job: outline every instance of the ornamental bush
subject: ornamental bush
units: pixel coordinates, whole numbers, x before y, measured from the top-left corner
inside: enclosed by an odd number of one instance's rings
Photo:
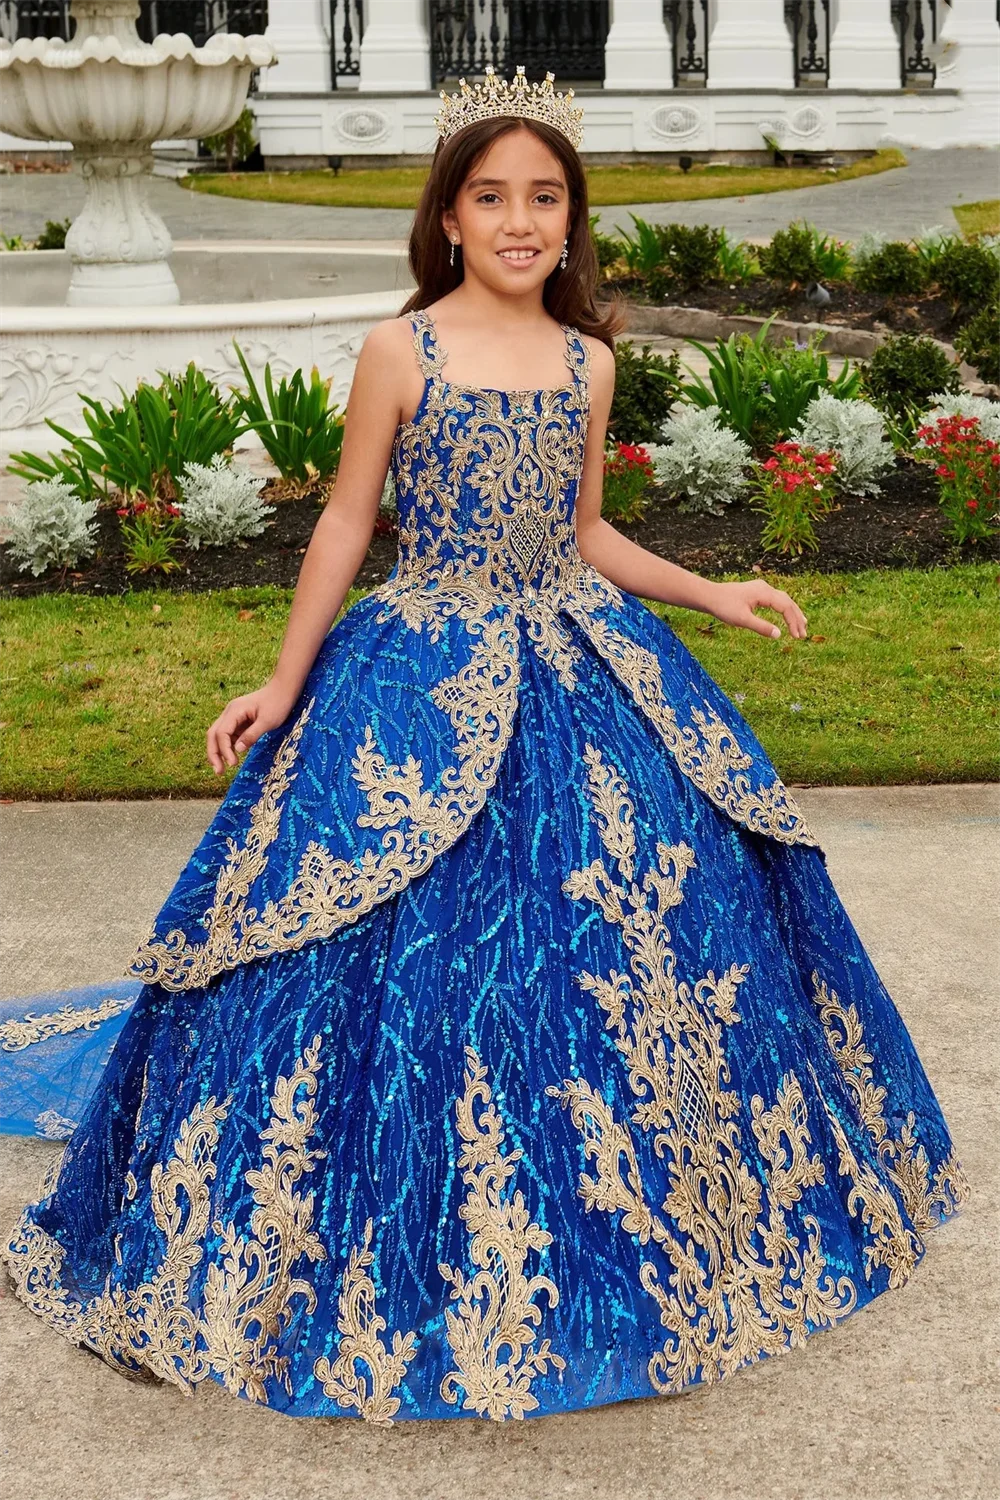
[[[897,418],[905,417],[909,412],[925,410],[931,398],[940,392],[955,392],[961,387],[958,371],[939,344],[929,337],[902,334],[889,337],[879,346],[862,371],[863,392],[881,411]]]
[[[617,341],[615,352],[616,373],[614,394],[609,420],[609,432],[617,442],[629,444],[640,444],[657,440],[663,422],[677,399],[678,389],[679,359],[675,351],[667,361],[644,343],[641,353],[636,353],[633,343],[627,339]]]
[[[209,465],[187,464],[182,481],[183,495],[177,506],[188,544],[192,548],[225,546],[263,533],[268,517],[274,513],[274,507],[266,505],[260,500],[260,492],[266,483],[266,479],[233,468],[218,454]]]
[[[981,309],[985,304],[996,303],[1000,290],[1000,267],[994,254],[980,243],[957,240],[944,249],[934,264],[933,277],[942,292],[957,305],[970,310]]]
[[[47,479],[29,484],[24,498],[9,517],[10,535],[6,544],[18,570],[39,576],[51,567],[69,567],[94,552],[97,530],[93,518],[98,508],[98,502],[80,500],[71,485],[59,480]]]
[[[956,348],[962,359],[976,370],[981,379],[994,385],[1000,385],[1000,304],[995,300],[968,320],[960,330],[955,340]]]
[[[854,280],[859,290],[884,294],[913,294],[923,290],[927,283],[928,271],[926,262],[915,247],[901,241],[891,241],[856,265]]]
[[[825,390],[812,401],[795,435],[802,446],[819,451],[829,451],[835,455],[837,487],[847,494],[879,494],[878,478],[895,464],[895,451],[887,439],[885,423],[880,411],[864,400],[840,400]]]
[[[661,432],[667,443],[650,445],[648,451],[657,482],[669,488],[672,495],[683,496],[678,509],[719,515],[722,506],[737,500],[747,485],[746,471],[752,457],[749,445],[728,427],[720,423],[720,410],[716,405],[705,408],[685,406],[669,417]]]
[[[956,393],[939,393],[933,397],[929,407],[922,417],[921,426],[931,426],[943,417],[977,418],[979,425],[979,430],[985,440],[1000,443],[1000,402],[973,395],[963,390]]]
[[[786,229],[775,232],[769,245],[759,248],[758,258],[763,274],[788,285],[793,282],[804,283],[819,279],[821,273],[814,234],[809,225],[793,223]]]

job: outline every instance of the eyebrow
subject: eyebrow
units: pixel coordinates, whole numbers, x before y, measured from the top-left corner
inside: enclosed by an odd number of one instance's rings
[[[507,179],[478,177],[470,179],[465,186],[470,189],[483,186],[507,186]],[[562,188],[564,184],[561,179],[549,178],[533,179],[531,185],[535,187],[542,186],[551,186]]]

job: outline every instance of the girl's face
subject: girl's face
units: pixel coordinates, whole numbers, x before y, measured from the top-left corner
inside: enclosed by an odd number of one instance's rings
[[[530,131],[520,127],[499,137],[464,182],[452,207],[441,216],[445,235],[460,246],[466,276],[473,275],[503,295],[539,289],[557,264],[570,229],[570,199],[563,169],[555,155]]]

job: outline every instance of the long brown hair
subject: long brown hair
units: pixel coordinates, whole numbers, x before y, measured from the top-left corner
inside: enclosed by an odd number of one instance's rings
[[[431,169],[415,214],[409,240],[409,265],[417,287],[401,310],[400,316],[435,302],[461,284],[465,274],[460,251],[453,267],[449,262],[450,251],[441,224],[441,214],[453,205],[462,185],[495,140],[515,128],[527,128],[558,158],[564,172],[572,204],[566,269],[556,266],[543,284],[543,304],[553,319],[599,339],[614,351],[614,338],[626,325],[624,300],[618,295],[611,302],[598,303],[596,296],[599,268],[590,232],[587,186],[582,160],[562,131],[541,121],[507,116],[472,123],[437,144]]]

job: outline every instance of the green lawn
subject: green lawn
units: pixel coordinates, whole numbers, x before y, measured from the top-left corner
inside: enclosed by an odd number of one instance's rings
[[[719,625],[701,613],[657,606],[728,694],[746,694],[740,705],[787,782],[878,784],[997,779],[997,638],[994,599],[995,567],[985,564],[945,570],[803,576],[783,583],[808,613],[811,638],[770,640]],[[0,611],[0,659],[3,663],[2,792],[5,797],[55,799],[219,795],[225,784],[204,762],[204,730],[228,698],[259,685],[271,668],[284,626],[291,593],[267,588],[196,595],[144,593],[104,600],[58,596],[4,602]]]
[[[636,164],[604,165],[587,168],[590,207],[632,203],[650,203],[747,196],[849,180],[906,166],[905,158],[899,150],[887,149],[838,169],[698,165],[685,175],[677,166]],[[193,191],[246,199],[341,207],[415,208],[428,173],[428,167],[341,170],[336,176],[331,170],[222,174],[193,173],[181,180],[183,186]]]
[[[994,199],[953,206],[953,212],[963,233],[967,235],[980,234],[1000,234],[1000,199]]]

